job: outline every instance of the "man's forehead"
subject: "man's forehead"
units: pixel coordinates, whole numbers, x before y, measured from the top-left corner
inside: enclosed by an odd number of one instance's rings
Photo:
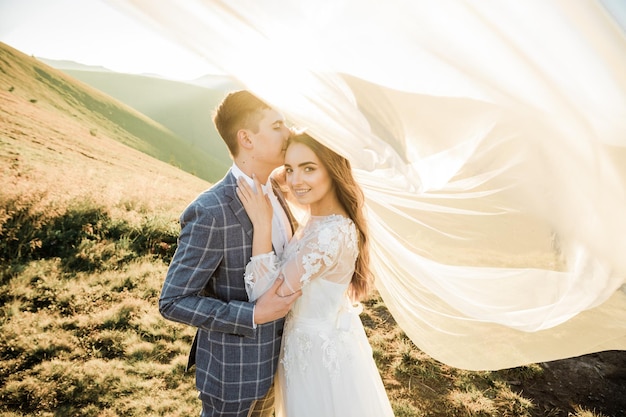
[[[263,109],[263,115],[262,119],[269,122],[270,123],[280,122],[284,122],[285,120],[284,116],[279,112],[273,109],[269,108],[265,109]]]

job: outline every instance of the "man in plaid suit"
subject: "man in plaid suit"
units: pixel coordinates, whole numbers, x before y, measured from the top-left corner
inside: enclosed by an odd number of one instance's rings
[[[273,412],[273,382],[279,355],[284,317],[300,293],[281,298],[276,292],[280,280],[255,303],[248,302],[244,280],[245,267],[251,256],[253,226],[236,194],[237,179],[242,177],[251,183],[254,175],[264,184],[274,208],[272,235],[274,250],[279,253],[294,231],[291,213],[281,205],[284,201],[279,191],[274,195],[269,179],[270,173],[283,163],[286,144],[290,132],[285,123],[283,116],[247,91],[241,90],[227,95],[216,111],[213,119],[217,129],[228,147],[234,164],[223,179],[201,194],[184,210],[180,218],[181,231],[176,252],[171,263],[163,286],[159,303],[160,312],[165,318],[198,328],[190,356],[190,365],[196,364],[196,385],[202,401],[202,417],[225,416],[271,416]]]

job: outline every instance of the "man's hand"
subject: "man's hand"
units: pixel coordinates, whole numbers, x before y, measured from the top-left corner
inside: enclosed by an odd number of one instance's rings
[[[284,280],[280,276],[269,290],[268,290],[257,300],[254,312],[254,320],[256,324],[262,324],[270,322],[286,316],[296,299],[301,296],[302,292],[301,289],[292,294],[285,296],[280,296],[278,293],[278,289]]]

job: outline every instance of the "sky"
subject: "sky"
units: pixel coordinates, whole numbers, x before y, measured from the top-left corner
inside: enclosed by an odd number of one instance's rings
[[[155,31],[143,26],[135,20],[112,6],[104,0],[0,0],[0,41],[28,55],[43,58],[72,61],[87,65],[102,66],[114,71],[138,74],[154,74],[177,80],[191,80],[207,74],[220,73],[211,64],[200,57],[178,46]],[[626,20],[626,0],[600,0],[610,9],[621,17],[622,25]]]
[[[102,66],[117,72],[140,74],[155,74],[168,78],[179,80],[191,80],[217,71],[211,64],[200,57],[181,48],[151,29],[147,28],[102,0],[0,0],[0,41],[26,54],[40,58],[72,61],[87,65]]]

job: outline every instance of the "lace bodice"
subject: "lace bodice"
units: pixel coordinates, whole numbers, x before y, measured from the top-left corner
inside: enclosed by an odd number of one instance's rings
[[[346,293],[354,271],[358,250],[356,228],[351,220],[338,215],[319,217],[311,217],[304,227],[300,229],[286,247],[281,261],[272,253],[257,256],[252,258],[246,269],[246,284],[251,300],[259,297],[275,280],[282,273],[291,288],[299,288],[302,284],[302,296],[296,300],[288,316],[284,336],[284,352],[281,362],[285,369],[288,381],[293,372],[304,372],[317,361],[313,358],[320,358],[320,365],[326,369],[331,378],[336,378],[340,374],[341,362],[349,359],[350,351],[343,346],[349,333],[355,329],[354,320],[358,320],[359,308],[351,305]]]
[[[342,294],[349,284],[354,272],[354,266],[358,253],[356,228],[351,219],[338,215],[328,216],[311,216],[303,227],[299,229],[286,247],[281,260],[277,258],[273,252],[253,257],[246,267],[245,277],[246,285],[250,301],[254,301],[272,285],[278,276],[282,274],[287,285],[294,290],[303,286],[303,294],[302,298],[306,298],[306,287],[314,280],[319,279],[339,285]]]

